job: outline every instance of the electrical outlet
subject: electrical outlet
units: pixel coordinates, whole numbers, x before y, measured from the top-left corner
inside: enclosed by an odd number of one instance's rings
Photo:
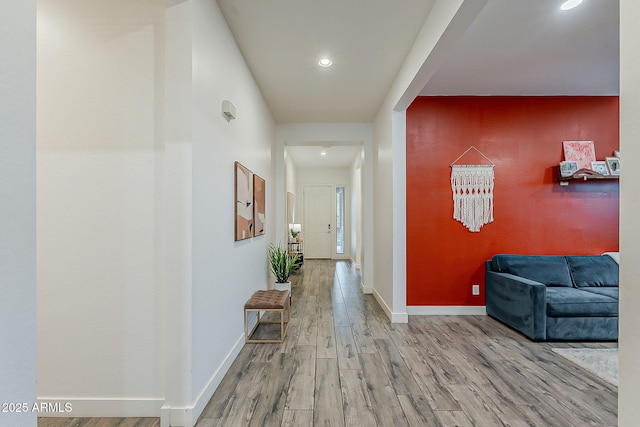
[[[472,295],[476,296],[480,294],[480,289],[479,284],[472,284]]]

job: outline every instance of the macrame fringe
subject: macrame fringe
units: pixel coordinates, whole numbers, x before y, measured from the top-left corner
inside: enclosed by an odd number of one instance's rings
[[[456,166],[452,166],[451,182],[453,194],[454,207],[453,218],[460,222],[472,232],[479,232],[482,226],[493,221],[493,211],[494,165],[476,165]]]

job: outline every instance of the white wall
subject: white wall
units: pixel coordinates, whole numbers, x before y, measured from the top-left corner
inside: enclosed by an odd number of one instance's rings
[[[190,28],[192,16],[192,8],[189,2],[176,1],[172,6],[168,4],[165,13],[165,151],[159,180],[162,184],[164,208],[163,216],[164,220],[163,229],[158,233],[164,245],[164,268],[161,273],[165,301],[163,305],[165,315],[163,320],[165,365],[164,370],[164,400],[161,412],[163,426],[170,424],[187,425],[187,419],[193,415],[189,408],[193,407],[192,391],[192,356],[193,352],[192,307],[192,245],[193,223],[192,215],[193,185],[192,165],[193,161],[192,101],[192,36]]]
[[[285,170],[286,192],[290,192],[295,194],[296,188],[296,169],[291,157],[287,155],[285,150]]]
[[[229,30],[216,2],[208,0],[193,0],[193,93],[193,343],[192,390],[195,406],[203,409],[226,370],[244,344],[244,320],[242,306],[255,290],[267,288],[268,278],[266,256],[268,243],[273,239],[275,222],[273,175],[271,167],[271,152],[275,134],[275,125],[256,84]],[[232,204],[234,197],[234,161],[238,161],[267,181],[267,235],[234,243],[234,211]],[[237,108],[237,119],[227,122],[221,114],[221,104],[224,99],[230,100]]]
[[[2,55],[0,66],[0,176],[0,261],[0,380],[0,403],[28,403],[27,412],[14,411],[0,412],[0,426],[36,426],[36,413],[31,410],[36,398],[36,239],[35,218],[36,214],[35,195],[36,190],[35,139],[36,103],[35,97],[36,31],[35,23],[36,1],[4,2],[0,5],[0,51]]]
[[[374,123],[374,147],[373,158],[375,182],[374,219],[375,240],[373,293],[387,314],[393,322],[408,322],[406,303],[406,249],[404,237],[406,233],[405,221],[406,215],[405,185],[406,165],[405,155],[406,147],[405,117],[404,112],[445,58],[447,52],[484,7],[488,0],[437,0],[429,14],[409,53],[379,110]]]
[[[291,157],[285,149],[284,155],[285,175],[284,179],[285,181],[285,192],[293,194],[294,199],[294,204],[292,208],[293,222],[298,223],[303,219],[295,214],[295,202],[298,197],[296,183],[297,182],[296,175],[296,168]],[[281,220],[284,222],[285,230],[287,230],[286,236],[276,236],[276,240],[284,239],[285,242],[289,237],[288,233],[289,221],[286,214]],[[285,209],[287,205],[287,199],[285,199]],[[280,218],[276,218],[277,222]],[[280,189],[276,189],[277,192]]]
[[[163,149],[163,4],[153,0],[96,2],[43,0],[38,2],[37,161],[38,347],[38,399],[73,402],[73,415],[157,415],[163,398],[162,286],[157,272],[164,261],[158,231],[162,202],[156,176]]]
[[[361,148],[359,153],[354,160],[350,168],[350,180],[351,220],[351,228],[350,232],[351,244],[351,257],[356,269],[361,269],[362,257],[362,181],[364,157],[364,148]]]
[[[640,393],[640,342],[637,331],[637,326],[640,321],[638,306],[640,302],[640,265],[637,261],[640,253],[640,224],[637,218],[640,211],[640,146],[637,142],[640,138],[640,82],[638,78],[640,71],[640,29],[637,24],[640,17],[640,3],[635,0],[620,0],[620,68],[621,72],[620,87],[620,145],[625,167],[620,182],[620,250],[621,254],[620,273],[620,316],[619,395],[618,422],[621,427],[636,426],[640,417],[640,408],[637,397]]]
[[[271,151],[275,132],[274,122],[215,1],[203,0],[160,2],[156,0],[96,2],[41,0],[38,12],[38,255],[38,398],[73,402],[73,416],[162,416],[162,425],[193,425],[243,344],[243,305],[254,290],[267,287],[266,247],[274,231],[274,192]],[[234,161],[239,161],[267,181],[267,235],[234,243]],[[221,113],[221,103],[226,98],[236,105],[239,118],[229,123]]]

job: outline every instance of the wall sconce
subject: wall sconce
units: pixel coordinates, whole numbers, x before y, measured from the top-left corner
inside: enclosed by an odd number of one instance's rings
[[[223,100],[222,105],[222,112],[227,120],[228,121],[232,120],[236,118],[236,107],[228,100]]]

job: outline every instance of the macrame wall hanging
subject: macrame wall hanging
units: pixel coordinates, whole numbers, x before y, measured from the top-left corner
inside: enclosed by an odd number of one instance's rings
[[[494,163],[472,145],[450,165],[452,169],[451,178],[454,205],[453,218],[460,222],[472,232],[479,232],[482,226],[493,221]],[[467,165],[456,165],[456,163],[472,149],[479,153],[484,158],[491,164]]]

